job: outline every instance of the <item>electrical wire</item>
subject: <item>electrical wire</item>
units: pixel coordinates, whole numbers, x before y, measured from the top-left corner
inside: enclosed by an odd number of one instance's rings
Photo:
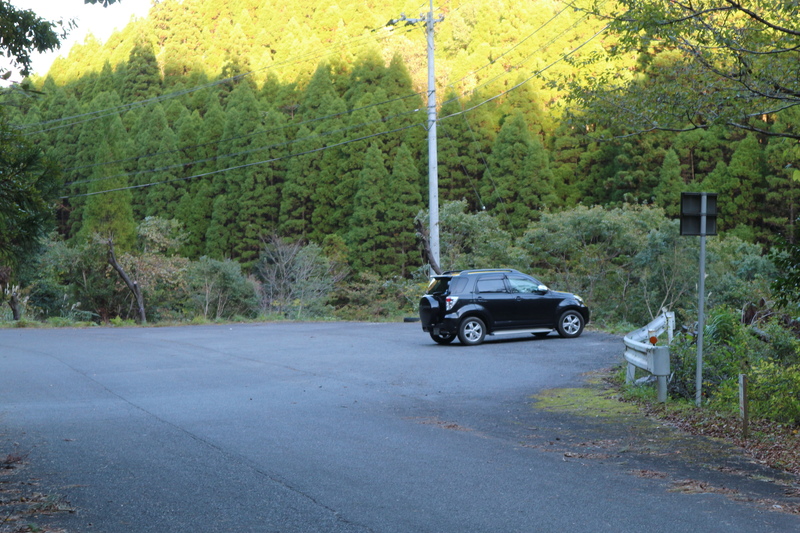
[[[292,157],[297,157],[314,153],[356,142],[365,140],[379,136],[398,132],[419,126],[419,124],[411,124],[388,131],[380,132],[330,145],[301,152],[282,156],[265,160],[207,172],[190,176],[160,181],[122,187],[100,191],[90,192],[59,197],[59,199],[67,199],[79,197],[85,197],[114,192],[145,188],[158,185],[171,183],[204,177],[224,172],[260,165],[285,159]]]
[[[295,128],[321,121],[334,119],[346,115],[351,115],[356,112],[404,100],[416,96],[421,96],[421,93],[411,93],[407,95],[345,111],[324,116],[305,120],[297,123],[288,123],[282,126],[270,129],[265,129],[255,131],[251,133],[221,139],[193,145],[184,146],[176,149],[146,154],[105,162],[97,163],[64,169],[64,172],[73,172],[79,170],[135,161],[152,157],[190,150],[247,138],[259,135],[265,135],[282,131],[291,128]]]
[[[579,45],[541,69],[537,70],[533,74],[522,81],[509,88],[467,109],[439,118],[439,120],[442,120],[470,112],[488,103],[498,99],[512,91],[517,89],[533,79],[540,76],[546,71],[558,63],[565,60],[578,51],[607,30],[609,26],[606,25],[588,39]]]
[[[452,87],[470,77],[475,75],[484,69],[496,64],[499,60],[515,50],[525,42],[534,36],[566,11],[570,7],[572,7],[572,3],[567,3],[567,5],[538,27],[532,32],[519,41],[513,46],[492,60],[467,74],[461,78],[447,85],[447,87]],[[538,51],[542,50],[545,46],[541,46],[536,50]]]
[[[240,152],[217,155],[208,158],[175,164],[164,167],[158,168],[134,171],[96,178],[90,178],[79,180],[75,180],[64,185],[68,186],[89,183],[93,183],[105,180],[150,173],[164,172],[178,168],[183,168],[194,165],[217,161],[227,158],[234,157],[238,157],[266,150],[283,147],[298,143],[306,142],[327,136],[380,123],[385,123],[391,120],[413,114],[419,112],[420,109],[400,113],[390,117],[385,117],[372,121],[348,126],[335,130],[324,131],[307,137],[297,138],[274,144],[246,150]],[[161,152],[165,154],[182,150],[175,150],[168,152]]]

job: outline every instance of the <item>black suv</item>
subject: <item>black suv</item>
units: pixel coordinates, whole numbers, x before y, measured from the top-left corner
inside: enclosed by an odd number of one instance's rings
[[[479,345],[487,335],[526,333],[544,337],[555,329],[564,338],[578,337],[589,320],[590,312],[580,297],[570,293],[553,291],[536,279],[512,269],[450,271],[432,278],[425,295],[420,301],[419,312],[423,330],[428,332],[433,340],[440,344],[450,344],[457,336],[463,345]]]

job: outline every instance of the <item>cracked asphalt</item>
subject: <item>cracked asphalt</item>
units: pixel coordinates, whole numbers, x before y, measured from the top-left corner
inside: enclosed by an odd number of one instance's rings
[[[580,339],[512,337],[473,347],[435,345],[417,324],[338,323],[225,324],[168,328],[120,328],[0,330],[0,435],[28,455],[27,474],[37,479],[38,488],[61,496],[75,512],[47,518],[69,532],[457,532],[642,531],[765,532],[798,530],[798,480],[749,461],[738,450],[714,440],[691,436],[637,414],[553,409],[537,399],[549,391],[591,387],[587,375],[621,362],[621,338],[587,330]]]

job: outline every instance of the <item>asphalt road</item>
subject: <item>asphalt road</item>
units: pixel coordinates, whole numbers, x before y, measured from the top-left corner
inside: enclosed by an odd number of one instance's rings
[[[0,434],[29,452],[28,460],[43,488],[63,495],[78,512],[58,518],[70,532],[318,532],[443,533],[458,532],[769,532],[800,530],[800,519],[761,502],[732,497],[730,492],[673,490],[676,476],[726,476],[723,468],[709,469],[706,462],[674,462],[671,454],[681,454],[682,442],[660,446],[661,453],[626,453],[626,423],[598,425],[590,418],[538,409],[532,396],[546,389],[583,386],[586,373],[621,361],[621,338],[588,331],[579,339],[517,337],[471,347],[435,345],[417,324],[293,323],[146,328],[0,330]],[[609,453],[580,454],[564,452],[603,444]],[[765,494],[782,490],[774,483],[762,482]],[[750,485],[760,483],[756,476],[738,476]],[[718,487],[735,480],[724,477],[715,479]],[[662,431],[653,425],[653,439]]]

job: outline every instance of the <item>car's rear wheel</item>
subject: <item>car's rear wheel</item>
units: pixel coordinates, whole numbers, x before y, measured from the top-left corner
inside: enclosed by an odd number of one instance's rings
[[[430,334],[431,338],[438,344],[446,345],[452,343],[456,336],[455,334],[438,334],[431,331]]]
[[[562,313],[557,323],[557,329],[560,336],[564,338],[574,338],[580,336],[584,328],[584,318],[580,313],[574,310],[569,310]]]
[[[477,345],[483,342],[486,334],[486,327],[483,321],[476,317],[468,317],[461,321],[459,328],[458,337],[462,344],[467,345]]]

